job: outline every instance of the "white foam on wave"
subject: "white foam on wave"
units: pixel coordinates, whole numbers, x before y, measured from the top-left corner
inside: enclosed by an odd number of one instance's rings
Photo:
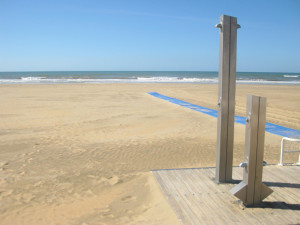
[[[168,77],[135,77],[124,79],[90,79],[80,78],[76,79],[72,78],[72,79],[68,78],[50,79],[43,77],[23,77],[20,79],[0,79],[0,84],[52,84],[65,83],[63,84],[72,83],[193,83],[214,84],[218,84],[218,78],[190,78]],[[290,85],[300,85],[300,81],[268,81],[260,79],[253,79],[251,80],[237,80],[237,84],[269,84]]]
[[[295,78],[300,77],[300,75],[283,75],[283,77],[290,78]]]
[[[17,79],[0,79],[0,84],[55,84],[80,83],[112,83],[131,82],[135,80],[133,80],[127,79],[129,80],[123,79],[81,79],[83,78],[77,79],[70,79],[66,78],[54,79],[40,78],[36,79],[32,79],[28,77],[23,77],[25,78]]]
[[[46,79],[46,77],[21,77],[21,80],[24,81],[38,81],[44,79]]]
[[[237,82],[235,83],[242,84],[261,84],[278,85],[300,85],[300,81],[272,81],[257,79],[253,79],[251,80],[237,80]]]
[[[217,79],[199,78],[192,78],[168,77],[137,77],[137,82],[168,82],[166,83],[173,82],[171,83],[175,82],[186,83],[190,82],[207,83],[215,83],[219,80]]]
[[[136,80],[140,82],[153,82],[157,81],[164,82],[174,81],[174,82],[178,80],[180,78],[176,77],[137,77]]]

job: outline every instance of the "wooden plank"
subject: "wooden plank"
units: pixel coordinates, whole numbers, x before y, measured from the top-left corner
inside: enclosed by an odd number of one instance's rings
[[[230,215],[231,219],[229,220],[224,220],[223,224],[225,224],[229,221],[235,221],[231,223],[238,224],[256,224],[254,223],[258,220],[254,220],[253,217],[246,216],[238,203],[238,201],[232,195],[228,194],[223,195],[225,194],[223,193],[228,193],[228,189],[230,189],[235,185],[233,184],[218,184],[217,189],[220,194],[220,195],[216,196],[215,202],[217,203],[219,208],[223,211]],[[208,187],[211,191],[212,190],[216,189],[215,184],[211,183],[212,184]],[[241,175],[241,173],[239,174],[236,169],[233,169],[233,175],[236,174]],[[199,170],[199,173],[201,173],[201,170]],[[237,179],[234,175],[233,177]],[[209,171],[213,172],[212,170]],[[224,217],[221,218],[224,219]],[[231,205],[229,204],[232,203]]]
[[[169,171],[160,171],[162,172],[155,171],[155,173],[151,172],[155,175],[155,177],[161,187],[163,187],[162,190],[165,193],[169,193],[168,196],[169,194],[168,200],[173,207],[174,210],[179,219],[182,223],[183,224],[192,224],[190,219],[189,218],[184,212],[183,208],[185,208],[185,207],[177,196],[178,196],[177,192],[173,189],[174,183],[169,180],[167,174],[171,172]]]
[[[183,173],[186,171],[182,170],[178,172],[180,172],[180,176],[176,175],[178,174],[177,172],[174,176],[174,171],[168,175],[174,179],[178,179],[178,182],[182,185],[177,185],[177,190],[179,194],[180,192],[180,196],[184,197],[186,201],[185,203],[188,207],[189,211],[188,210],[188,214],[192,220],[192,224],[197,224],[199,220],[200,221],[207,224],[213,224],[213,219],[205,216],[203,216],[209,212],[207,208],[205,207],[199,207],[200,204],[205,204],[205,203],[202,199],[196,198],[195,199],[195,194],[194,190],[191,189],[189,184],[193,182],[190,180],[191,176],[185,176]],[[186,177],[187,181],[185,182],[181,182],[182,180],[184,181],[184,177]],[[195,208],[196,210],[193,209]]]
[[[192,189],[197,190],[198,190],[198,192],[196,196],[202,200],[203,204],[201,207],[206,209],[206,213],[202,216],[208,217],[206,216],[212,211],[217,209],[218,207],[217,208],[218,201],[214,201],[217,199],[213,198],[217,195],[214,195],[210,194],[210,189],[206,187],[209,183],[213,183],[213,181],[206,176],[208,174],[204,174],[208,171],[204,169],[202,176],[201,176],[193,171],[189,174],[191,177],[193,181],[190,185]],[[219,216],[211,217],[213,221],[214,222],[210,224],[222,224],[223,222],[223,218],[227,216],[228,215],[222,212],[218,212],[217,215]],[[200,192],[199,191],[197,187],[199,186],[203,186],[201,188],[202,192],[203,192],[204,189],[208,191],[209,192],[203,193]],[[200,181],[199,177],[200,178],[202,179]]]
[[[218,218],[219,221],[218,224],[223,224],[224,222],[222,221],[229,221],[232,223],[242,223],[242,221],[238,218],[234,216],[234,212],[232,209],[228,209],[225,203],[224,198],[220,198],[224,191],[224,185],[218,185],[218,189],[214,188],[216,184],[215,183],[208,174],[205,174],[201,176],[201,180],[199,179],[198,178],[198,182],[200,182],[204,185],[202,190],[207,190],[208,196],[208,200],[206,201],[208,206],[211,205],[211,211],[214,211],[216,216],[213,218]],[[196,177],[195,175],[193,180],[197,180],[197,175]],[[206,170],[206,172],[210,172],[212,170]],[[194,174],[198,175],[199,178],[199,174]]]
[[[278,166],[273,168],[273,169],[268,171],[268,176],[264,176],[266,181],[277,180],[276,185],[276,186],[281,188],[281,191],[277,193],[276,198],[277,201],[282,201],[284,200],[290,203],[295,204],[299,201],[294,201],[298,199],[300,199],[300,191],[296,192],[292,189],[297,188],[300,190],[300,183],[293,183],[295,182],[287,183],[284,181],[288,180],[293,181],[299,179],[299,172],[298,174],[291,168],[285,168],[285,173],[280,172],[282,168]],[[298,177],[294,177],[290,175],[295,175]],[[294,187],[292,188],[287,188],[289,187]]]
[[[152,172],[167,198],[182,224],[295,224],[300,223],[300,190],[299,192],[300,180],[300,166],[266,166],[264,169],[264,179],[271,187],[275,192],[264,200],[262,207],[246,208],[243,210],[235,197],[231,195],[229,191],[235,184],[218,184],[214,182],[215,168],[186,169],[170,170],[160,170]],[[233,171],[233,178],[239,181],[242,177],[242,169],[234,166]],[[294,178],[290,184],[290,178]]]
[[[186,216],[182,213],[180,202],[177,201],[174,197],[174,191],[168,187],[173,184],[171,183],[173,182],[167,182],[167,181],[164,175],[164,172],[166,173],[167,171],[152,171],[153,174],[162,190],[165,194],[166,195],[169,202],[172,205],[173,209],[179,220],[182,224],[191,224]]]

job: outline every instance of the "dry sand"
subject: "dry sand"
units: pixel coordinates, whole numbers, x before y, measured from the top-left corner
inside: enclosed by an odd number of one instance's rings
[[[155,169],[215,166],[216,132],[217,119],[207,115],[160,100],[149,95],[145,92],[153,91],[210,108],[216,109],[217,97],[217,85],[184,84],[54,84],[52,85],[0,85],[0,92],[0,224],[179,224],[177,218],[149,171]],[[254,94],[267,97],[267,121],[300,130],[300,86],[289,86],[237,85],[236,114],[245,116],[246,94]],[[278,163],[281,137],[267,133],[265,143],[265,160],[269,163]],[[243,161],[244,137],[244,125],[235,124],[234,166]],[[286,156],[287,161],[297,160],[297,155],[290,154]]]

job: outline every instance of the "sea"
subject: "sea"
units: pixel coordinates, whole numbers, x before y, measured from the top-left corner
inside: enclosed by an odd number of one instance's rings
[[[0,84],[46,84],[69,83],[186,83],[209,84],[214,84],[218,83],[218,71],[37,71],[31,72],[25,71],[27,72],[0,72]],[[236,82],[239,84],[255,84],[288,85],[300,85],[300,73],[289,73],[267,72],[236,72]]]

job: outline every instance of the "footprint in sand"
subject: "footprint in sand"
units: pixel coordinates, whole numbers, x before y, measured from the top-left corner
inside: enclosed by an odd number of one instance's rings
[[[38,187],[42,185],[44,183],[41,181],[37,181],[39,182],[34,183],[34,187]]]
[[[28,158],[27,161],[29,163],[34,159],[32,158]]]
[[[8,161],[0,161],[0,171],[1,171],[5,170],[5,166],[7,166],[9,164]]]
[[[89,189],[89,191],[88,189],[85,193],[86,196],[90,197],[94,196],[94,195],[93,191]]]
[[[107,183],[112,186],[122,182],[122,180],[117,176],[113,176],[108,178],[104,177],[100,177],[102,178],[97,182],[102,183]]]
[[[112,213],[110,208],[108,207],[104,208],[103,208],[98,211],[98,213],[102,214],[100,216],[100,217],[105,218],[114,218],[114,215]]]
[[[33,194],[27,193],[22,195],[22,199],[21,200],[25,203],[29,203],[35,196]]]
[[[118,176],[114,176],[110,178],[109,177],[108,181],[111,186],[115,185],[122,182],[122,181]]]
[[[4,197],[10,196],[13,192],[13,190],[0,190],[0,199],[2,199]]]
[[[126,202],[132,201],[137,199],[136,198],[135,196],[129,196],[131,195],[127,196],[126,196],[121,199],[121,201]]]

